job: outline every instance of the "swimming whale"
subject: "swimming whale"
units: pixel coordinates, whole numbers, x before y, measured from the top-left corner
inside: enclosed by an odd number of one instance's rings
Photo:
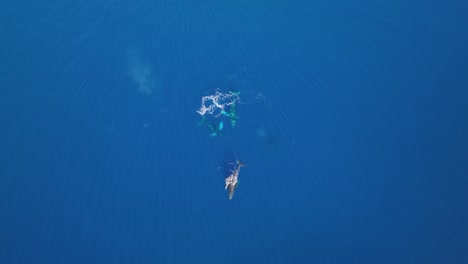
[[[225,189],[228,189],[229,194],[229,198],[230,200],[232,199],[236,188],[239,182],[238,179],[240,168],[248,165],[240,163],[238,160],[236,160],[237,166],[238,167],[233,170],[231,170],[231,175],[228,176],[225,180]]]

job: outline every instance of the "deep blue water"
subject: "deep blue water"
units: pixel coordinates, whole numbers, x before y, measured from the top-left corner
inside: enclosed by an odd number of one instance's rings
[[[468,39],[468,1],[231,1],[221,0],[175,1],[1,1],[0,5],[0,263],[468,263]],[[226,123],[222,135],[211,137],[209,126],[197,124],[202,119],[197,113],[203,95],[239,90],[241,99],[236,105],[238,119],[235,128]],[[248,164],[240,173],[240,183],[232,201],[224,189],[224,180],[236,159]]]

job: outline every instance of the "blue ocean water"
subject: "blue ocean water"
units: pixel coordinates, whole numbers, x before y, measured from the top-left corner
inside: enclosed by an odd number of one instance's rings
[[[466,263],[468,259],[468,118],[468,48],[468,2],[464,1],[236,1],[6,1],[0,2],[0,126],[0,263]],[[216,92],[240,91],[240,101],[236,103],[237,124],[233,128],[225,118],[222,134],[210,138],[211,129],[200,121],[201,98]],[[240,182],[233,199],[229,201],[224,182],[237,159],[246,164],[239,175]]]

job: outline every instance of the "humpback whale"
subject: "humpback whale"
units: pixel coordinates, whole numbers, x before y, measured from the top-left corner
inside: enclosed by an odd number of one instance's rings
[[[237,166],[238,167],[233,170],[231,170],[231,175],[228,176],[225,180],[225,189],[228,189],[229,194],[229,198],[230,200],[232,199],[236,188],[239,182],[238,179],[239,174],[241,166],[242,167],[247,165],[236,160]]]

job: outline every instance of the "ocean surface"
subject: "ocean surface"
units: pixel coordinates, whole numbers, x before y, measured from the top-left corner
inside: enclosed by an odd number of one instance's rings
[[[3,0],[0,7],[0,263],[256,263],[468,263],[468,0],[433,1],[286,1],[170,0],[142,1],[43,1]],[[235,117],[198,114],[204,96],[240,92],[235,104]],[[224,186],[237,160],[248,165],[239,172],[239,184],[231,201]]]

